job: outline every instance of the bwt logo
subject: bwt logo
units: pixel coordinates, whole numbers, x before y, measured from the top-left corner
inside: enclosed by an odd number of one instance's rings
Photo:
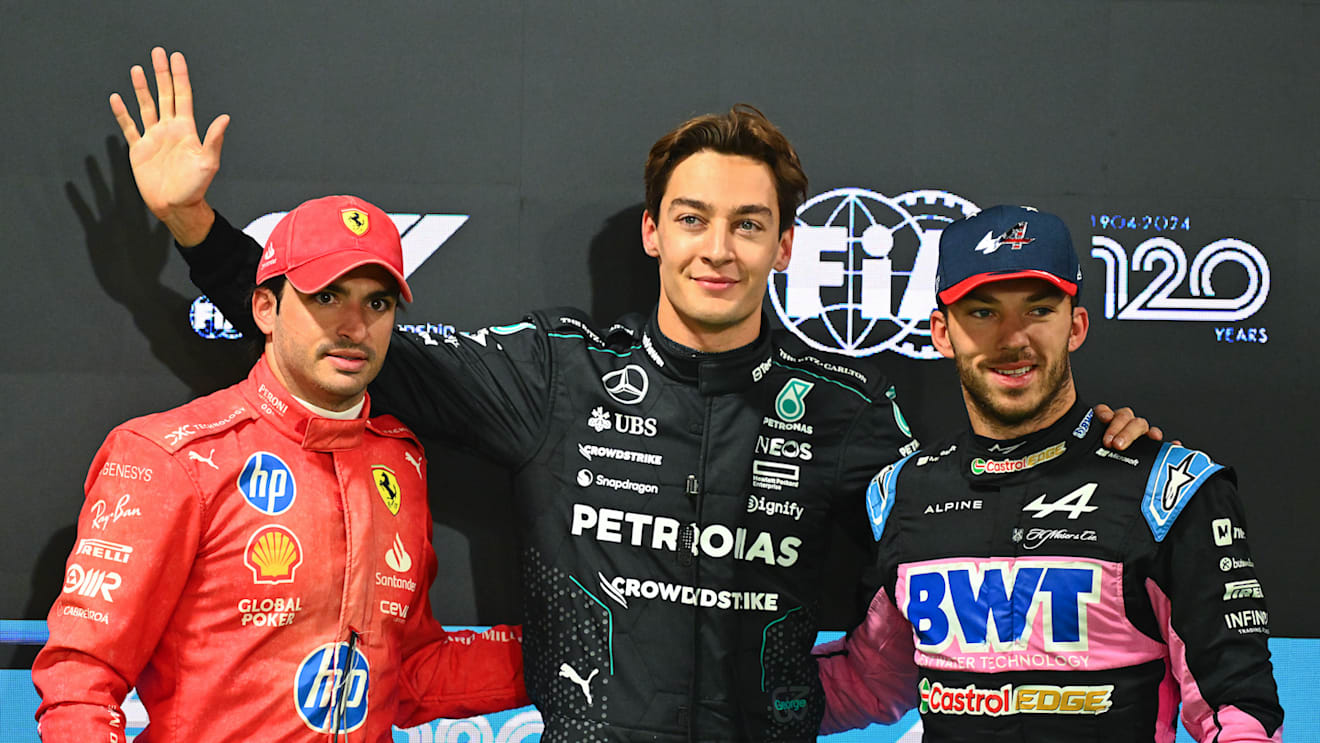
[[[774,309],[785,326],[814,348],[859,357],[888,350],[916,359],[941,358],[930,342],[929,316],[936,306],[935,295],[939,237],[946,224],[981,211],[977,205],[962,197],[941,190],[915,190],[892,198],[870,190],[849,187],[832,190],[809,199],[797,212],[793,257],[786,271],[773,273],[769,294]]]
[[[406,279],[463,226],[470,216],[458,214],[426,214],[390,213],[390,217],[400,232],[403,253],[404,275]],[[206,296],[199,296],[191,305],[189,311],[190,324],[198,335],[206,339],[238,339],[241,335]],[[263,245],[278,222],[288,212],[276,212],[264,215],[251,222],[242,230],[258,243]]]
[[[1154,237],[1141,242],[1130,256],[1121,244],[1107,236],[1093,234],[1091,255],[1104,262],[1106,271],[1104,316],[1108,319],[1129,320],[1217,321],[1227,322],[1245,319],[1253,315],[1265,304],[1270,288],[1270,270],[1264,255],[1253,245],[1234,238],[1224,238],[1208,244],[1198,252],[1189,267],[1186,254],[1179,244],[1166,237]],[[1245,285],[1237,296],[1224,297],[1217,294],[1211,281],[1216,269],[1227,262],[1237,264],[1245,278]],[[1160,271],[1135,297],[1129,298],[1129,273],[1153,271]],[[1191,297],[1169,296],[1185,283]]]
[[[325,644],[313,650],[300,664],[295,675],[295,701],[299,715],[307,726],[319,733],[349,732],[361,727],[367,717],[369,677],[369,666],[365,655],[354,647],[351,652],[347,642]]]
[[[990,561],[981,563],[957,563],[915,568],[906,575],[907,603],[904,611],[913,627],[919,650],[935,653],[948,649],[956,638],[963,652],[983,652],[1027,649],[1035,620],[1041,618],[1043,626],[1043,646],[1046,651],[1084,651],[1088,649],[1086,606],[1100,600],[1100,567],[1079,561],[1035,561],[1028,563]]]

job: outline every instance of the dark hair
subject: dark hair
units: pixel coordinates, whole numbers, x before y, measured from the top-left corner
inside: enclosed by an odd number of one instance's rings
[[[659,139],[650,150],[644,169],[646,208],[652,219],[658,222],[660,205],[672,171],[684,159],[703,150],[712,150],[719,153],[745,156],[764,162],[770,169],[774,177],[779,211],[779,231],[781,235],[793,225],[798,205],[806,198],[807,179],[794,149],[782,132],[757,109],[747,104],[736,104],[725,114],[709,114],[689,119]]]
[[[266,289],[272,292],[275,298],[277,314],[280,306],[282,291],[287,281],[287,276],[280,274],[269,279],[254,288],[254,291],[259,288]]]

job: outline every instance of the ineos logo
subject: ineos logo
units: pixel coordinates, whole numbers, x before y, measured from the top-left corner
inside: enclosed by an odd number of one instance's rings
[[[611,372],[602,377],[603,386],[612,399],[624,405],[633,405],[642,401],[645,397],[649,388],[649,379],[642,367],[635,365],[629,365],[621,369]]]

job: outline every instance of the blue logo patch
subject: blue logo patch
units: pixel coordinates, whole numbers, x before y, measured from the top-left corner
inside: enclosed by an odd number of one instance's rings
[[[299,716],[308,727],[319,733],[348,732],[358,729],[365,722],[368,707],[369,667],[366,657],[360,650],[353,648],[351,661],[347,642],[325,644],[313,650],[300,664],[295,675],[295,702]]]
[[[1166,443],[1162,447],[1151,470],[1142,504],[1142,511],[1157,543],[1163,540],[1177,517],[1195,491],[1212,475],[1223,468],[1202,452]]]
[[[278,515],[288,510],[293,504],[296,494],[296,482],[288,466],[277,456],[268,452],[256,452],[248,458],[238,478],[237,485],[248,504],[265,514]]]
[[[879,541],[883,533],[885,522],[893,506],[894,501],[897,476],[903,465],[913,456],[909,455],[880,471],[872,480],[868,486],[866,493],[866,504],[875,540]]]

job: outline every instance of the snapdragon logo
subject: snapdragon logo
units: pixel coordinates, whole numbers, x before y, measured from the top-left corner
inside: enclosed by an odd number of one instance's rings
[[[889,350],[916,359],[941,358],[930,342],[929,315],[934,308],[939,235],[949,222],[978,213],[980,207],[960,196],[940,190],[915,190],[891,197],[870,190],[849,187],[836,189],[811,198],[797,211],[793,257],[787,270],[773,274],[769,292],[774,309],[785,326],[813,348],[861,357]]]
[[[403,253],[404,275],[406,279],[463,226],[470,216],[459,214],[428,214],[390,213],[391,218],[400,232]],[[190,305],[189,316],[190,325],[199,336],[206,339],[237,339],[243,336],[205,296],[200,296]],[[288,212],[276,212],[261,216],[249,223],[243,231],[259,244],[264,244],[278,222]]]

